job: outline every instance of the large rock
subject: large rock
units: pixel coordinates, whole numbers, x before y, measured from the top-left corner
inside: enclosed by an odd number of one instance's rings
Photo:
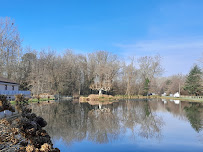
[[[37,136],[33,137],[30,139],[33,145],[37,148],[41,148],[42,145],[46,143],[50,144],[52,147],[53,145],[51,141],[51,137],[48,135],[46,136]]]
[[[35,118],[34,117],[34,121],[39,125],[42,127],[44,127],[48,124],[47,123],[42,117],[39,116]]]
[[[21,131],[27,139],[31,140],[30,141],[29,146],[27,143],[23,143],[20,145],[23,145],[25,150],[28,151],[34,151],[55,152],[60,152],[60,150],[56,148],[53,148],[53,145],[51,141],[51,138],[46,131],[41,128],[45,127],[47,124],[47,123],[42,117],[38,116],[36,116],[36,114],[30,112],[32,111],[27,108],[28,107],[23,106],[22,108],[21,106],[22,112],[22,116],[19,121],[19,127]]]

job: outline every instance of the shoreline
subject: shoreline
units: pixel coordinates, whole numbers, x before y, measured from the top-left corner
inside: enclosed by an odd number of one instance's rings
[[[18,111],[18,114],[17,114],[3,118],[0,119],[0,151],[4,151],[13,152],[13,151],[20,152],[35,152],[33,151],[40,152],[60,152],[59,148],[54,148],[52,143],[51,138],[47,132],[43,129],[47,124],[47,123],[42,117],[38,116],[34,113],[32,113],[32,109],[30,109],[28,104],[19,104],[15,105],[15,111]],[[9,101],[1,101],[2,105],[8,104],[10,106]],[[3,108],[5,107],[1,107],[1,109]]]
[[[158,99],[156,98],[160,99],[175,100],[177,100],[191,102],[196,102],[203,103],[203,98],[199,99],[193,98],[179,97],[178,99],[178,97],[162,96],[153,95],[149,96],[135,95],[132,96],[122,95],[111,96],[107,95],[100,95],[102,96],[96,95],[92,96],[92,95],[87,96],[89,97],[80,96],[79,101],[82,102],[87,102],[91,101],[92,102],[109,102],[107,101],[112,102],[116,102],[117,100],[124,99]]]

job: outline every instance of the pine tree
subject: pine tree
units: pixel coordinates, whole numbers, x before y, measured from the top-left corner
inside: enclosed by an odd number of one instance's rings
[[[196,65],[191,69],[191,72],[190,70],[189,75],[187,77],[184,88],[190,95],[201,95],[199,94],[203,93],[202,79],[201,76],[202,78],[202,73],[200,68]]]
[[[149,91],[149,84],[150,82],[148,78],[146,78],[144,84],[144,95],[147,96]]]

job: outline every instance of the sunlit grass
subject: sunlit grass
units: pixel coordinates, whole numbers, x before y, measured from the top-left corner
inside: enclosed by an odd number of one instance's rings
[[[46,98],[40,98],[39,102],[48,101],[48,100],[51,101],[56,99],[54,98],[48,98],[50,99]],[[32,99],[30,99],[29,98],[28,103],[34,103],[38,102],[38,99],[36,98]],[[16,104],[16,101],[10,101],[11,104]]]

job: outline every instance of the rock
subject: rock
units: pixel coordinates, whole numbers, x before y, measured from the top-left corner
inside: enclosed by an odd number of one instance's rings
[[[36,131],[36,129],[34,128],[30,128],[32,129],[26,129],[26,133],[29,135],[35,135]]]
[[[36,129],[37,131],[37,126],[36,122],[32,121],[25,117],[23,119],[22,117],[19,123],[19,126],[22,132],[23,132],[29,135],[35,135]]]
[[[19,140],[14,137],[11,139],[11,141],[15,146],[18,142],[19,144]]]
[[[35,152],[42,152],[37,148],[35,148]]]
[[[26,152],[34,152],[35,150],[34,145],[28,145],[26,148]]]
[[[28,144],[28,142],[26,141],[22,141],[21,140],[20,145],[26,147]]]
[[[24,114],[24,118],[25,117],[30,120],[34,120],[35,117],[36,119],[36,114],[32,113],[26,113],[28,114]]]
[[[45,143],[47,143],[51,145],[52,145],[50,136],[48,135],[46,136],[37,136],[32,138],[31,140],[33,144],[36,148],[40,148],[42,144],[43,145]]]
[[[57,148],[55,148],[50,151],[52,152],[59,152],[61,151]]]
[[[4,151],[16,151],[16,150],[20,152],[49,152],[47,151],[54,152],[60,152],[60,150],[56,148],[53,148],[53,145],[51,141],[51,138],[46,131],[41,128],[46,127],[47,123],[42,117],[38,116],[35,115],[37,114],[32,113],[31,114],[32,110],[21,104],[20,104],[16,106],[19,110],[21,112],[21,117],[15,118],[15,120],[12,120],[8,121],[5,119],[0,120],[0,127],[4,125],[4,131],[3,129],[0,138],[0,143],[4,143],[4,145],[2,145],[0,144],[0,148]],[[0,95],[0,106],[0,110],[9,110],[14,112],[15,108],[11,106],[10,103],[5,100],[5,97]],[[4,146],[7,143],[6,147]]]
[[[36,133],[37,136],[44,136],[48,135],[46,131],[44,130],[38,130]]]
[[[21,111],[21,117],[20,117],[14,120],[10,126],[12,133],[9,138],[8,140],[4,140],[8,138],[4,138],[0,138],[0,142],[12,142],[13,145],[18,145],[18,151],[21,152],[46,152],[50,151],[51,152],[59,152],[60,150],[56,148],[53,148],[53,145],[51,141],[51,138],[46,131],[41,128],[45,127],[48,123],[41,117],[33,113],[31,113],[32,110],[20,104],[17,106]],[[9,122],[5,120],[1,120],[0,126],[2,124],[4,124],[4,127]],[[9,104],[10,110],[12,109]],[[10,151],[14,150],[9,148]],[[6,134],[5,133],[5,137],[8,135]],[[14,138],[17,137],[19,138]]]
[[[24,147],[20,147],[19,150],[19,152],[25,152],[26,148],[27,147],[22,146]]]
[[[39,116],[39,117],[34,118],[34,121],[40,125],[42,127],[44,127],[48,124],[47,123],[43,118]]]
[[[15,112],[15,108],[14,107],[10,105],[8,109],[9,111],[14,112]]]
[[[46,143],[42,145],[40,149],[40,151],[45,152],[50,152],[51,148],[52,149],[51,145],[50,145]]]
[[[20,148],[19,140],[20,142],[22,139],[22,137],[19,133],[18,135],[18,130],[19,129],[10,127],[12,126],[7,119],[4,119],[0,120],[0,145],[2,145],[2,149],[0,149],[1,152],[6,151],[11,152],[16,151],[14,150]],[[13,122],[12,120],[11,123]]]
[[[19,133],[19,129],[17,128],[12,128],[11,130],[15,136],[16,135]]]
[[[31,117],[33,120],[36,116],[37,117],[35,113],[33,113],[32,112]]]
[[[22,106],[21,110],[22,108],[22,115],[24,115],[32,112],[32,109]]]

